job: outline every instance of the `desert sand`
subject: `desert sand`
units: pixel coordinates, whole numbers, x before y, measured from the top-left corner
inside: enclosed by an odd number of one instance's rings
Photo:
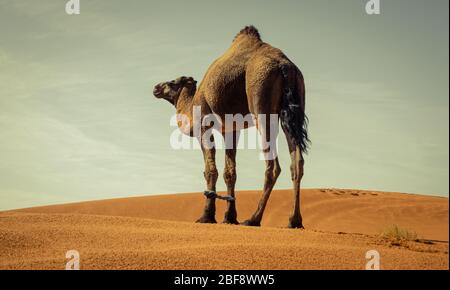
[[[68,250],[77,250],[80,254],[81,269],[364,269],[367,262],[365,255],[368,250],[378,250],[381,258],[381,269],[448,269],[449,230],[448,215],[448,198],[370,191],[331,189],[304,189],[301,197],[305,230],[285,229],[292,204],[291,190],[278,190],[273,192],[260,228],[220,224],[223,217],[225,202],[219,201],[216,218],[219,224],[207,225],[193,223],[203,210],[204,198],[200,193],[151,196],[93,201],[0,212],[0,269],[64,269],[67,261],[65,255]],[[237,193],[238,219],[242,221],[250,216],[257,204],[260,195],[259,191],[242,191]],[[394,224],[417,234],[418,239],[397,242],[381,236],[383,230]]]

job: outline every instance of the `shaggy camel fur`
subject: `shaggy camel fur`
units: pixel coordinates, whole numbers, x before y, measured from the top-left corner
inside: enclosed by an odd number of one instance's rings
[[[304,161],[302,153],[305,153],[309,141],[307,133],[307,119],[305,113],[305,89],[303,76],[299,69],[281,51],[262,41],[259,33],[255,27],[249,26],[241,30],[236,36],[230,48],[209,67],[203,80],[197,89],[195,80],[191,77],[183,77],[156,85],[153,92],[155,97],[165,99],[175,106],[177,113],[187,116],[188,122],[177,122],[183,133],[198,138],[203,152],[205,165],[204,174],[207,186],[206,197],[206,204],[203,215],[196,221],[202,223],[216,223],[215,217],[216,183],[218,176],[215,160],[215,148],[206,144],[204,139],[194,134],[193,108],[198,105],[201,109],[201,115],[215,114],[223,120],[226,113],[259,116],[266,116],[264,124],[269,124],[269,114],[276,114],[281,122],[281,126],[286,136],[291,158],[291,174],[294,192],[294,204],[288,227],[293,228],[303,228],[300,206],[300,184],[303,174]],[[236,146],[225,148],[225,167],[223,176],[228,190],[227,207],[223,223],[238,224],[235,200],[236,167]],[[277,157],[265,159],[266,167],[263,192],[257,208],[253,215],[242,224],[250,226],[260,226],[264,211],[271,192],[281,171]],[[270,134],[268,125],[263,126],[259,119],[255,123],[263,140],[268,140]],[[241,128],[234,128],[231,132],[222,127],[222,135],[232,134],[233,145],[237,144]],[[205,132],[209,127],[201,125],[201,133]],[[245,127],[253,126],[247,123]],[[264,153],[268,153],[265,148]]]

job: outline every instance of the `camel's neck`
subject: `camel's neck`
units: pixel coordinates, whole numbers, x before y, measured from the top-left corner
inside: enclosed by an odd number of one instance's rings
[[[183,89],[183,91],[181,92],[177,102],[176,107],[177,114],[183,114],[189,117],[190,119],[192,116],[192,111],[194,100],[194,95],[190,95],[187,89]]]
[[[192,131],[193,123],[193,109],[195,96],[186,89],[183,89],[178,99],[176,106],[176,110],[178,115],[183,115],[183,117],[188,119],[183,121],[184,122],[189,122],[189,127],[190,130],[185,126],[188,124],[183,124],[182,126],[180,122],[178,122],[178,125],[182,131],[186,134],[192,134],[189,131]]]

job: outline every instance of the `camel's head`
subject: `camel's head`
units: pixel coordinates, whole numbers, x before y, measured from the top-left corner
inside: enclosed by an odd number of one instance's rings
[[[186,92],[189,96],[194,96],[196,89],[196,81],[191,77],[187,77],[183,76],[174,80],[157,84],[154,88],[153,93],[156,98],[162,98],[170,102],[171,104],[176,105],[179,97],[185,88]]]

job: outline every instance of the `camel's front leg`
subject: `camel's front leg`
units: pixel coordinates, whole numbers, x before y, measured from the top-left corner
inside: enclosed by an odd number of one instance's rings
[[[216,184],[218,176],[218,173],[215,162],[215,146],[210,146],[214,144],[214,139],[212,135],[211,138],[212,143],[206,144],[202,137],[199,141],[203,152],[205,166],[204,175],[207,185],[207,191],[215,193],[216,189]],[[206,203],[203,215],[196,221],[199,223],[216,223],[215,216],[216,207],[215,204],[216,199],[215,195],[206,195]]]
[[[236,170],[236,154],[239,137],[239,131],[235,132],[231,132],[224,135],[226,144],[225,155],[225,159],[224,180],[227,187],[227,192],[229,197],[235,198],[235,185],[237,177]],[[232,224],[240,224],[237,220],[236,201],[234,200],[227,200],[227,208],[224,219],[223,223]]]

